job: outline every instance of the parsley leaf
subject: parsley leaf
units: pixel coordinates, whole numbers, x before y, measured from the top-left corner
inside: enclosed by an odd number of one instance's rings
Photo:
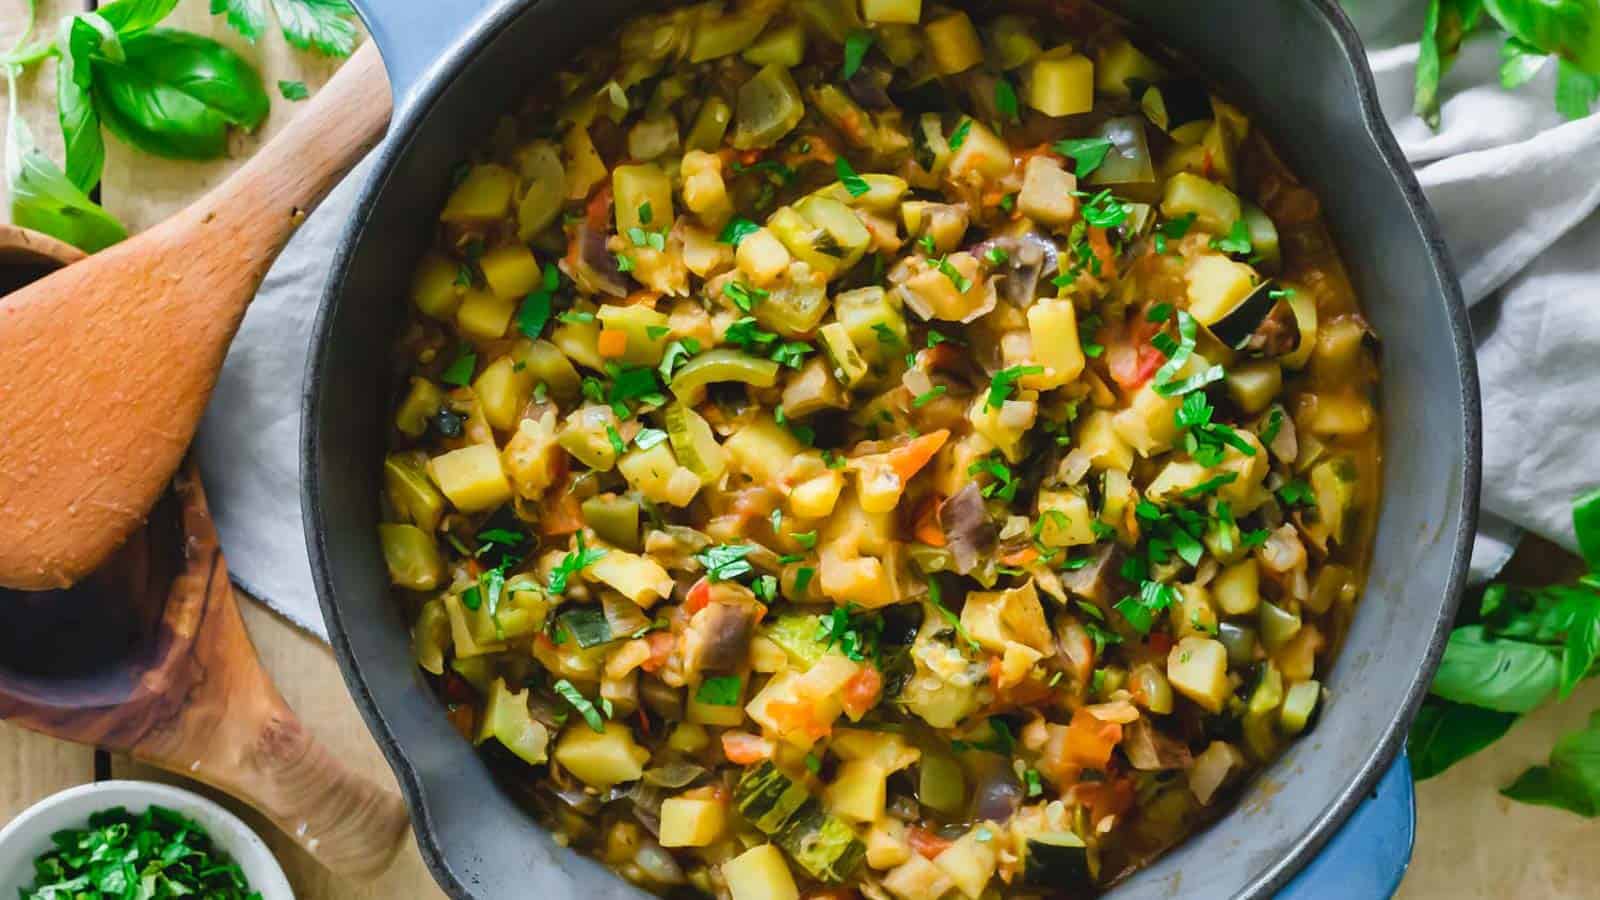
[[[1004,120],[1013,123],[1020,121],[1018,98],[1015,89],[1009,80],[1004,77],[999,77],[996,82],[994,90],[994,98],[996,109]]]
[[[840,75],[841,79],[847,80],[854,76],[861,66],[868,51],[875,40],[871,32],[861,29],[857,29],[850,32],[846,37],[844,43],[844,59]]]
[[[1003,369],[995,373],[989,387],[985,403],[987,408],[1000,409],[1015,389],[1017,381],[1026,376],[1045,373],[1044,367],[1037,365],[1020,365]]]
[[[281,95],[284,99],[291,101],[301,101],[309,98],[310,92],[303,81],[293,81],[279,80],[277,84]]]
[[[440,380],[445,383],[457,386],[465,386],[469,384],[476,370],[477,356],[467,345],[463,344],[458,350],[457,356],[447,368],[440,374]]]
[[[547,586],[550,594],[559,595],[564,593],[571,577],[605,556],[608,551],[604,548],[589,548],[585,546],[584,532],[580,529],[576,534],[576,549],[567,553],[549,575]]]
[[[696,690],[695,699],[699,703],[716,706],[737,706],[742,696],[743,686],[741,678],[737,675],[706,677]]]
[[[964,143],[970,132],[972,124],[972,119],[963,119],[958,125],[952,133],[949,139],[948,144],[952,151],[959,150]]]
[[[692,337],[670,342],[664,350],[662,360],[657,370],[660,374],[662,381],[671,382],[673,370],[681,363],[686,362],[688,358],[699,353],[701,348],[697,340]]]
[[[302,50],[311,49],[328,56],[347,57],[355,48],[359,34],[355,21],[355,12],[346,0],[271,0],[285,38],[291,45]]]
[[[845,156],[841,155],[836,158],[835,165],[836,172],[844,187],[852,197],[860,197],[870,192],[870,186],[853,168]]]
[[[746,218],[736,217],[728,222],[717,237],[717,241],[737,247],[744,238],[760,230],[761,226]]]
[[[1244,220],[1240,219],[1235,221],[1231,226],[1228,234],[1223,237],[1213,238],[1210,242],[1210,247],[1234,255],[1248,256],[1253,250],[1249,229]]]
[[[1081,179],[1092,173],[1102,165],[1112,146],[1112,141],[1103,137],[1067,139],[1056,142],[1052,147],[1056,152],[1072,158],[1075,164],[1074,171],[1075,176]]]
[[[751,572],[753,568],[745,557],[756,549],[753,545],[731,545],[724,544],[708,547],[696,553],[693,557],[706,568],[707,577],[712,581],[723,581],[732,580]]]
[[[561,696],[581,714],[588,726],[597,733],[605,733],[604,721],[600,713],[592,703],[567,679],[563,678],[554,683],[553,688]]]

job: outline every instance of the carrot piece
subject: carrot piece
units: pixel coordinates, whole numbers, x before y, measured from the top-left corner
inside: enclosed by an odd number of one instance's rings
[[[878,669],[871,665],[866,665],[844,685],[842,696],[844,711],[854,719],[863,715],[877,705],[882,693],[883,679]]]
[[[704,608],[709,602],[711,598],[711,589],[709,581],[702,577],[691,587],[687,593],[684,607],[686,611],[692,614]]]
[[[645,672],[654,673],[664,667],[677,645],[677,637],[673,633],[665,631],[657,631],[649,634],[645,638],[650,650],[650,656],[639,665]]]
[[[620,357],[626,352],[628,344],[628,337],[626,332],[612,329],[601,329],[597,339],[597,352],[602,358],[614,359]]]
[[[761,737],[740,731],[727,731],[721,737],[723,752],[728,761],[740,765],[749,765],[771,757],[774,751],[773,743]]]
[[[888,462],[904,484],[926,465],[948,440],[949,433],[948,429],[942,429],[920,436],[909,443],[888,453]]]
[[[927,859],[934,859],[950,846],[952,842],[931,832],[916,826],[909,826],[906,831],[907,842],[915,852]]]
[[[1030,545],[1001,557],[1000,561],[1006,565],[1017,566],[1026,565],[1039,557],[1038,549]]]
[[[1065,755],[1070,763],[1086,768],[1104,769],[1109,762],[1113,748],[1122,739],[1122,725],[1115,723],[1102,721],[1084,708],[1078,708],[1068,726],[1066,737]]]
[[[938,515],[945,498],[937,493],[928,494],[921,502],[914,519],[913,533],[918,541],[932,547],[945,547],[948,540],[938,522]]]
[[[1102,270],[1099,276],[1103,279],[1113,279],[1117,275],[1116,258],[1107,236],[1107,229],[1099,227],[1090,227],[1088,231],[1089,243],[1092,250],[1101,263]]]
[[[540,506],[539,528],[542,536],[557,536],[575,533],[583,527],[583,522],[580,503],[576,497],[564,489],[554,496],[547,494]]]

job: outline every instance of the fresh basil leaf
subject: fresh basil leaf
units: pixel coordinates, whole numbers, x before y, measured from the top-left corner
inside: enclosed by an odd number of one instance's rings
[[[1456,628],[1449,638],[1441,664],[1431,689],[1433,694],[1448,700],[1503,712],[1522,713],[1532,710],[1553,693],[1560,683],[1560,648],[1489,636],[1481,624]]]
[[[1457,57],[1463,37],[1476,27],[1483,12],[1484,0],[1430,0],[1420,42],[1414,89],[1413,109],[1430,127],[1437,128],[1439,123],[1439,82]]]
[[[86,12],[78,14],[63,22],[63,31],[69,35],[69,41],[76,41],[79,47],[111,62],[119,63],[125,61],[125,52],[117,27],[98,12]]]
[[[1483,749],[1505,734],[1519,717],[1515,714],[1490,710],[1429,697],[1419,711],[1408,736],[1407,747],[1415,780],[1419,781],[1436,776],[1457,762]]]
[[[9,124],[5,155],[7,184],[10,192],[12,221],[17,225],[43,232],[92,253],[123,240],[128,235],[121,223],[91,200],[38,148],[26,123],[18,114],[13,73],[8,67],[6,71],[10,97]]]
[[[1577,543],[1581,554],[1591,571],[1600,572],[1600,488],[1576,499],[1573,504],[1572,513]]]
[[[192,159],[214,159],[226,154],[229,125],[253,129],[264,120],[271,105],[258,74],[239,54],[208,38],[167,29],[152,29],[124,41],[127,59],[122,65],[95,60],[93,85],[95,104],[108,127],[123,140],[153,155]]]
[[[118,34],[125,37],[153,28],[173,12],[177,5],[177,0],[117,0],[97,8],[98,15],[111,25]]]
[[[1507,89],[1513,89],[1531,80],[1549,60],[1549,56],[1537,48],[1530,46],[1511,36],[1502,45],[1500,51],[1501,65],[1499,71],[1500,84]]]
[[[854,76],[861,66],[867,53],[874,41],[874,35],[869,31],[858,29],[847,34],[844,43],[844,60],[840,75],[841,79],[847,80]]]
[[[99,183],[103,170],[105,150],[99,117],[94,108],[91,90],[92,81],[91,54],[99,39],[98,32],[77,16],[62,21],[57,74],[57,96],[58,116],[65,149],[65,175],[78,189],[87,193]]]
[[[286,99],[292,101],[302,101],[310,98],[310,91],[304,82],[279,80],[277,84],[281,95]]]
[[[266,10],[263,0],[211,0],[210,13],[214,15],[225,15],[225,22],[253,45],[266,29]]]
[[[1057,142],[1052,146],[1055,151],[1073,159],[1075,177],[1084,178],[1101,166],[1113,145],[1108,138],[1098,137],[1083,138],[1065,139]]]
[[[1555,104],[1558,111],[1565,119],[1576,120],[1589,115],[1600,92],[1600,75],[1587,73],[1565,59],[1559,59],[1555,92]]]
[[[1559,739],[1550,754],[1547,766],[1536,766],[1527,770],[1510,785],[1501,791],[1503,795],[1520,802],[1564,809],[1589,818],[1600,816],[1600,709],[1592,714],[1585,728],[1565,735]]]
[[[1470,6],[1480,6],[1504,31],[1526,44],[1571,61],[1585,71],[1600,71],[1600,29],[1592,0],[1471,0]]]
[[[327,56],[341,57],[348,56],[355,48],[359,34],[356,24],[354,11],[346,0],[271,0],[280,23],[285,39],[297,49],[313,49]]]

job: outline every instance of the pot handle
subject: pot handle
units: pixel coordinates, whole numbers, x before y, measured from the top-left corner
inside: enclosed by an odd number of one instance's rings
[[[1316,857],[1276,896],[1278,900],[1332,900],[1351,897],[1389,898],[1397,890],[1410,862],[1415,832],[1415,801],[1411,769],[1407,755],[1403,751],[1373,791]]]
[[[496,0],[353,0],[354,5],[380,51],[391,85],[396,111],[408,106],[427,72],[450,50],[457,45],[479,20],[501,3]]]

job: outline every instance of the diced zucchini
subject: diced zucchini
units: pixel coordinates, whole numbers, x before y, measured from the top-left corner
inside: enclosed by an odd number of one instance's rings
[[[809,359],[800,370],[789,377],[782,392],[781,403],[787,417],[798,419],[806,417],[826,409],[845,409],[848,405],[839,383],[830,375],[828,362],[819,356]]]
[[[918,785],[917,800],[924,806],[947,815],[954,815],[964,808],[967,802],[965,777],[961,766],[953,757],[938,753],[924,752],[918,768]]]
[[[607,543],[630,550],[640,550],[639,527],[640,507],[634,499],[613,494],[598,494],[584,500],[581,505],[581,513],[585,524]]]
[[[714,17],[702,17],[696,27],[690,46],[690,62],[699,63],[738,53],[751,45],[764,28],[770,18],[770,13],[758,4],[751,4],[746,9]]]
[[[727,810],[723,803],[715,799],[673,797],[663,800],[660,813],[659,840],[663,847],[699,847],[708,846],[720,838],[726,829],[727,821]]]
[[[438,587],[444,573],[444,564],[434,537],[413,525],[399,524],[379,524],[379,536],[391,581],[397,586],[412,590],[431,590]]]
[[[905,318],[888,293],[881,287],[872,286],[841,293],[834,298],[835,314],[848,335],[853,346],[860,348],[862,356],[873,362],[901,356],[909,345]]]
[[[756,358],[730,348],[717,348],[694,357],[674,374],[668,387],[681,402],[692,405],[701,402],[707,385],[716,382],[740,382],[759,387],[771,387],[776,384],[779,367],[777,363],[770,360]]]
[[[814,799],[802,808],[775,837],[776,841],[802,869],[815,878],[826,883],[839,884],[847,881],[864,860],[865,848],[850,826],[824,811]]]
[[[1256,759],[1263,761],[1270,759],[1276,752],[1281,742],[1277,729],[1278,712],[1284,697],[1284,684],[1281,671],[1269,660],[1262,666],[1259,678],[1247,703],[1242,723],[1244,742]]]
[[[671,180],[661,166],[653,163],[619,166],[612,172],[612,184],[617,232],[625,235],[634,227],[660,232],[670,228],[674,220]],[[651,221],[644,223],[642,212],[648,204]]]
[[[608,585],[642,608],[649,608],[659,600],[671,595],[674,583],[672,578],[661,565],[650,558],[613,548],[602,557],[591,564],[587,570],[589,577]]]
[[[493,635],[493,625],[481,603],[477,610],[470,610],[464,605],[461,594],[450,593],[443,596],[443,602],[450,624],[452,650],[454,658],[452,666],[460,662],[492,653],[502,652],[506,646],[503,641],[480,639],[479,635]],[[485,694],[490,688],[486,671],[483,678],[473,683]]]
[[[1230,691],[1227,675],[1227,650],[1219,641],[1191,635],[1180,640],[1168,654],[1167,677],[1173,688],[1207,711],[1213,713],[1220,712]]]
[[[1287,691],[1279,713],[1279,724],[1284,733],[1290,736],[1298,735],[1307,728],[1315,714],[1321,694],[1321,687],[1318,681],[1310,680],[1293,684]]]
[[[855,0],[794,0],[793,11],[814,32],[824,36],[836,44],[843,43],[851,31],[860,28],[864,24],[859,17]]]
[[[801,669],[808,668],[823,656],[827,648],[826,644],[818,635],[822,630],[820,617],[793,613],[785,613],[776,618],[766,632],[768,638],[785,650]]]
[[[1032,61],[1044,51],[1035,36],[1039,30],[1037,22],[1020,16],[1007,14],[996,17],[987,27],[989,60],[1001,70],[1008,71],[1019,68]]]
[[[812,235],[809,256],[790,246],[790,250],[826,277],[841,273],[859,260],[872,240],[871,235],[853,211],[842,203],[827,197],[812,195],[801,199],[793,209],[821,233]]]
[[[734,802],[741,815],[763,833],[774,834],[807,803],[810,797],[804,786],[784,774],[770,761],[764,761],[743,773],[734,791]]]
[[[501,165],[491,163],[472,166],[465,177],[452,193],[439,217],[446,223],[461,225],[484,225],[504,218],[509,214],[511,199],[518,183],[518,175]]]
[[[924,28],[928,52],[937,71],[943,75],[954,75],[979,64],[983,58],[983,49],[976,30],[966,12],[954,11],[930,21]]]
[[[435,597],[424,602],[412,627],[412,644],[414,657],[421,668],[433,675],[443,675],[445,654],[451,643],[450,620],[442,600]]]
[[[385,458],[384,471],[385,490],[395,510],[428,534],[436,531],[443,512],[444,498],[429,480],[424,459],[413,454],[391,454]]]
[[[628,337],[622,356],[614,358],[616,362],[626,366],[655,366],[659,364],[668,340],[668,316],[644,305],[623,305],[605,304],[598,309],[597,318],[606,330],[620,331]]]
[[[1102,47],[1097,57],[1097,87],[1100,93],[1115,97],[1128,97],[1135,93],[1133,89],[1134,85],[1143,86],[1161,81],[1166,75],[1161,67],[1124,38],[1120,38]]]
[[[809,337],[828,310],[829,302],[824,278],[816,273],[806,272],[804,265],[790,266],[787,277],[772,288],[768,297],[754,306],[753,315],[762,326],[786,338],[801,339]]]
[[[607,168],[592,140],[586,126],[573,125],[567,132],[563,141],[563,152],[566,171],[566,195],[568,199],[580,200],[587,197],[594,185],[604,179],[607,173]]]
[[[456,325],[461,334],[470,340],[485,342],[499,339],[505,335],[516,309],[517,299],[498,296],[490,291],[473,288],[466,292],[456,312]]]
[[[728,126],[732,120],[733,113],[731,105],[720,96],[712,95],[701,105],[683,143],[685,150],[711,152],[720,147]]]
[[[782,853],[774,844],[762,844],[745,851],[721,865],[721,871],[731,896],[731,900],[799,900],[799,891]]]
[[[1197,227],[1214,234],[1222,235],[1227,233],[1234,222],[1241,218],[1242,208],[1239,198],[1226,187],[1191,173],[1181,172],[1167,180],[1160,206],[1165,218],[1178,218],[1193,212]]]
[[[819,329],[819,343],[830,364],[830,370],[834,377],[847,388],[853,387],[865,379],[869,370],[866,362],[841,323],[831,322]]]
[[[603,732],[596,733],[580,718],[564,730],[552,755],[555,761],[587,785],[605,791],[618,784],[636,781],[643,775],[643,763],[651,757],[649,751],[636,743],[631,730],[625,725],[614,721],[605,723]]]
[[[709,424],[694,410],[680,403],[668,405],[664,415],[673,451],[679,463],[695,474],[707,485],[717,482],[725,471],[727,462],[726,453],[717,441]]]
[[[436,456],[429,460],[428,469],[430,476],[457,509],[467,513],[487,511],[508,501],[511,496],[511,489],[501,464],[500,457],[493,445],[477,444]]]
[[[443,321],[453,318],[461,302],[465,288],[460,282],[460,265],[437,252],[429,252],[422,260],[413,279],[411,293],[413,302],[424,315]]]
[[[1087,849],[1083,840],[1071,831],[1041,833],[1029,836],[1026,841],[1026,856],[1024,868],[1024,883],[1038,887],[1060,887],[1070,885],[1087,885],[1093,883]]]
[[[752,44],[742,52],[741,56],[744,61],[758,67],[775,64],[789,68],[797,66],[803,61],[806,47],[806,38],[804,30],[798,22],[791,22],[768,29]]]
[[[797,126],[804,115],[804,101],[788,69],[778,64],[768,64],[761,69],[739,89],[734,133],[729,142],[737,149],[745,150],[772,146]]]
[[[532,718],[528,705],[528,691],[512,692],[502,678],[495,678],[490,688],[475,741],[479,745],[492,738],[530,765],[540,765],[546,761],[549,733],[545,726]]]
[[[1341,456],[1321,462],[1312,468],[1309,479],[1316,501],[1316,510],[1319,523],[1327,529],[1329,539],[1337,544],[1346,541],[1356,502],[1356,491],[1359,479],[1357,470],[1351,458]]]
[[[512,353],[516,360],[523,363],[527,371],[536,381],[545,385],[551,397],[563,403],[569,403],[577,399],[581,390],[581,378],[572,363],[558,347],[546,340],[537,340],[529,342],[523,341],[514,346]]]
[[[597,404],[591,404],[580,407],[572,412],[558,430],[556,439],[561,447],[589,468],[599,471],[609,471],[617,464],[617,452],[610,439],[610,433],[616,429],[616,415],[609,407]]]
[[[1026,84],[1026,103],[1046,116],[1059,117],[1089,112],[1093,108],[1094,86],[1094,63],[1085,56],[1073,52],[1070,47],[1058,47],[1036,58],[1029,66]]]

